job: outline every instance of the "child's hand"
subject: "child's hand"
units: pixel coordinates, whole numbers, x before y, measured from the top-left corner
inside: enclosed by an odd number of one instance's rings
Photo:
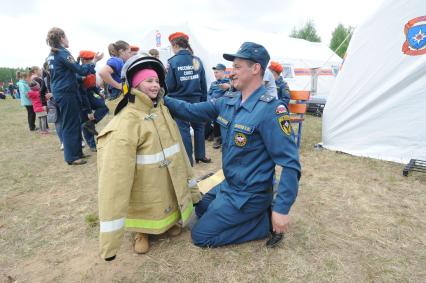
[[[91,120],[95,120],[94,114],[93,113],[89,113],[91,114],[88,114],[88,119]]]
[[[43,111],[46,112],[47,112],[47,106],[43,106]]]
[[[103,58],[104,55],[103,52],[98,53],[100,52],[98,52],[95,57],[93,61],[95,63],[99,61]]]

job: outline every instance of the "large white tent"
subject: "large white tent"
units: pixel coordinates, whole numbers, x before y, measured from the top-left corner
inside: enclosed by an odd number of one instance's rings
[[[301,39],[289,38],[288,36],[276,34],[268,32],[260,32],[249,30],[230,28],[210,28],[199,25],[187,24],[172,26],[163,26],[157,27],[149,31],[142,37],[141,48],[144,51],[154,48],[158,49],[163,63],[166,63],[167,59],[173,56],[168,38],[171,33],[178,31],[184,32],[188,34],[190,38],[190,43],[194,51],[195,55],[201,58],[205,66],[208,83],[215,80],[211,68],[218,63],[222,63],[231,68],[232,63],[224,60],[222,56],[223,53],[235,53],[243,42],[250,41],[264,45],[270,54],[272,60],[278,61],[285,66],[284,79],[288,82],[291,89],[296,90],[311,90],[311,68],[320,68],[318,80],[318,94],[325,96],[328,94],[335,80],[336,73],[342,60],[324,44],[309,42]]]
[[[345,152],[351,154],[404,163],[413,158],[426,160],[426,0],[389,0],[384,2],[377,12],[356,29],[347,51],[347,56],[330,94],[324,111],[322,139],[324,148]]]

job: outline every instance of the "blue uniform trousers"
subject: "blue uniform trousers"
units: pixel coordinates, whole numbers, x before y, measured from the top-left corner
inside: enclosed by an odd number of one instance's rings
[[[270,232],[270,214],[269,209],[272,199],[272,193],[253,194],[244,204],[241,208],[237,208],[233,202],[231,197],[225,193],[220,191],[220,184],[203,196],[203,197],[196,207],[196,215],[200,218],[191,231],[192,242],[196,245],[202,247],[215,247],[230,244],[236,244],[266,238]]]
[[[61,132],[62,140],[64,147],[64,158],[66,162],[72,162],[81,158],[82,155],[81,138],[80,109],[80,103],[78,99],[77,94],[72,92],[70,93],[61,93],[55,96],[55,100],[58,106],[59,110],[59,117],[61,124]]]
[[[83,126],[84,123],[89,120],[88,115],[89,111],[87,110],[81,110],[80,114],[81,130],[84,138],[86,142],[90,148],[96,148],[96,144],[95,139],[93,134],[86,130]]]
[[[103,99],[94,97],[93,92],[89,92],[91,93],[87,93],[87,98],[89,102],[91,110],[94,110],[95,123],[96,123],[102,120],[109,111],[105,104],[105,103]],[[87,121],[88,121],[88,115],[89,111],[84,109],[81,113],[82,132],[85,140],[89,147],[93,149],[96,148],[95,136],[84,128],[83,127],[83,123]]]
[[[85,113],[86,115],[86,119],[82,119],[81,122],[82,122],[81,126],[81,130],[83,134],[83,136],[87,144],[90,148],[96,148],[96,144],[94,135],[86,130],[83,126],[83,123],[88,120],[86,111]]]
[[[104,99],[94,97],[93,93],[90,93],[87,95],[92,109],[94,110],[94,116],[96,121],[95,122],[97,123],[102,120],[109,111],[105,103]]]
[[[57,107],[57,118],[55,124],[55,130],[57,134],[61,144],[63,144],[62,132],[62,128],[61,124],[59,107]]]
[[[194,122],[189,122],[179,119],[175,119],[178,127],[189,159],[192,166],[193,166],[193,159],[192,154],[193,150],[192,141],[190,133],[190,125],[194,131],[194,154],[196,159],[201,159],[205,157],[205,148],[204,123]]]

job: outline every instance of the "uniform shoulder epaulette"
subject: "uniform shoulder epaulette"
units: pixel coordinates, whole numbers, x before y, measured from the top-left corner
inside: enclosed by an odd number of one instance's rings
[[[275,99],[275,97],[271,95],[267,94],[262,95],[259,99],[260,100],[268,103]]]
[[[224,96],[225,97],[233,98],[237,96],[237,92],[233,92],[229,91],[225,93]]]

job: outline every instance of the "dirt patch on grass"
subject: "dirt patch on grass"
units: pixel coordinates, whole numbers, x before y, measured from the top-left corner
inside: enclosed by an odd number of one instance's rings
[[[106,263],[98,258],[98,250],[96,154],[92,153],[87,166],[66,166],[55,133],[44,136],[27,131],[26,112],[15,100],[1,101],[0,140],[0,282],[154,282],[247,282],[252,281],[291,282],[422,282],[426,281],[425,265],[426,261],[426,180],[423,174],[415,174],[407,178],[402,176],[403,165],[347,155],[324,150],[314,150],[313,145],[321,140],[321,118],[309,117],[304,125],[301,153],[303,172],[298,199],[291,212],[292,225],[283,245],[275,249],[266,249],[264,241],[260,241],[214,249],[202,249],[192,246],[188,230],[175,238],[159,236],[152,239],[152,248],[147,255],[135,255],[132,251],[132,235],[127,232],[116,261]],[[221,151],[212,149],[212,143],[207,143],[207,152],[214,162],[194,166],[197,178],[221,168]]]

